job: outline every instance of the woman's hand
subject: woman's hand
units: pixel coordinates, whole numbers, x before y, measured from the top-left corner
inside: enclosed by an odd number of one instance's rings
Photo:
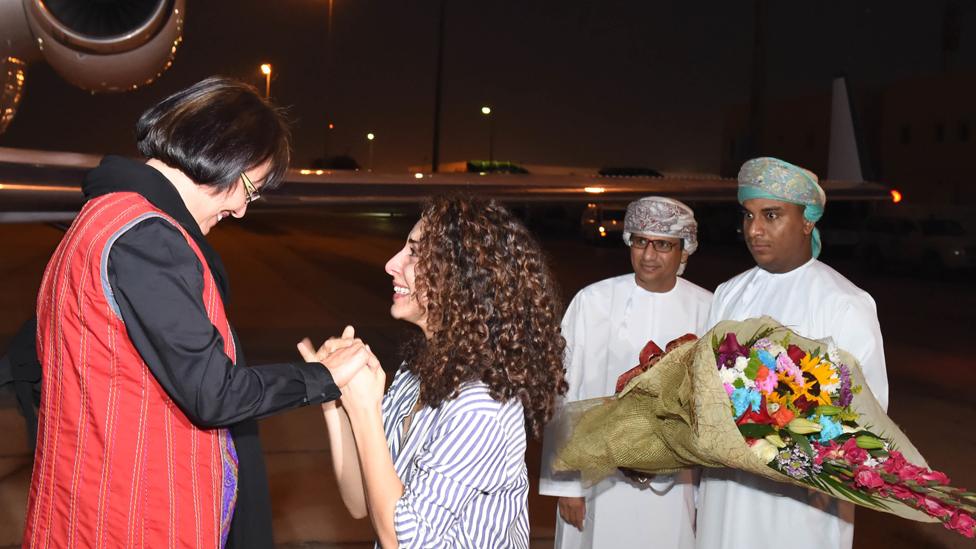
[[[347,325],[339,338],[330,338],[321,345],[318,350],[315,350],[310,339],[306,337],[302,341],[298,343],[298,349],[303,358],[308,362],[320,362],[339,349],[347,347],[355,341],[355,330],[353,326]]]
[[[360,339],[352,337],[355,331],[351,326],[347,326],[340,339],[331,338],[324,343],[318,351],[314,351],[310,341],[306,338],[296,345],[304,360],[311,362],[319,362],[329,370],[336,385],[344,391],[346,385],[355,377],[357,373],[368,365],[378,368],[379,362]]]
[[[366,346],[367,351],[369,355],[367,359],[367,367],[361,369],[342,390],[342,404],[353,422],[362,416],[362,412],[369,410],[376,411],[380,409],[385,388],[385,374],[378,360]]]

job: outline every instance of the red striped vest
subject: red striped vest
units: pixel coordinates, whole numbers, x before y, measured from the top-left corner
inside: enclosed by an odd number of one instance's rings
[[[196,244],[177,222],[134,193],[112,193],[91,200],[84,206],[47,265],[38,297],[38,353],[43,371],[39,428],[24,537],[24,547],[94,547],[203,548],[224,546],[237,494],[237,457],[227,429],[201,429],[192,424],[157,382],[129,339],[111,292],[107,270],[109,250],[116,239],[140,221],[159,216],[180,230],[202,264],[204,281],[202,298],[210,319],[224,339],[225,353],[236,363],[235,350],[223,305],[208,265]]]

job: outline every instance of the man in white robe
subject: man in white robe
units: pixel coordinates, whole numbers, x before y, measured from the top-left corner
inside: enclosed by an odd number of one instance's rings
[[[679,277],[689,256],[697,249],[697,227],[692,210],[677,200],[649,196],[628,205],[623,236],[630,249],[634,272],[595,283],[579,291],[569,306],[562,323],[562,333],[566,340],[566,363],[568,387],[566,402],[613,395],[618,376],[637,365],[640,352],[650,339],[663,349],[673,339],[688,333],[702,334],[710,305],[711,293]],[[549,467],[554,456],[556,433],[547,431],[544,441],[540,494],[559,497],[555,541],[556,549],[694,548],[695,474],[689,470],[677,475],[655,477],[646,485],[638,484],[618,474],[586,490],[574,475],[554,475]]]
[[[822,216],[826,198],[814,173],[777,159],[761,158],[746,161],[739,174],[739,201],[743,207],[743,235],[757,266],[718,286],[708,320],[709,327],[723,320],[741,320],[767,315],[804,336],[815,339],[831,338],[837,346],[850,352],[860,363],[869,388],[883,407],[887,408],[888,388],[881,334],[874,299],[833,269],[817,260],[820,249],[820,237],[814,225]],[[853,505],[798,486],[778,483],[737,470],[711,469],[703,471],[699,495],[697,546],[703,549],[778,548],[850,549],[853,541]]]

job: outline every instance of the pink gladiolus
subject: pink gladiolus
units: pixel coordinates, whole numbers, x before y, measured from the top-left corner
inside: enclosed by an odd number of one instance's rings
[[[912,490],[903,485],[899,484],[887,484],[886,487],[891,494],[895,497],[900,500],[910,500],[914,499],[914,494]]]
[[[945,524],[946,528],[954,530],[969,538],[974,538],[976,535],[976,521],[973,517],[961,510],[955,510],[952,516]]]
[[[858,486],[870,489],[877,489],[881,488],[885,485],[884,481],[879,473],[870,467],[861,466],[856,469],[854,479],[855,482]]]
[[[923,473],[926,470],[923,468],[906,462],[897,473],[900,479],[905,480],[915,480],[919,474]]]
[[[832,460],[840,458],[840,446],[832,439],[828,444],[824,445],[817,443],[813,445],[817,453],[814,457],[814,464],[821,465],[826,460]]]
[[[950,485],[950,478],[944,473],[932,470],[925,470],[916,476],[915,480],[922,483],[934,483],[937,485]]]
[[[882,469],[886,472],[892,474],[897,475],[902,468],[907,462],[899,451],[891,451],[888,458],[883,464]]]
[[[861,465],[868,457],[867,451],[857,446],[856,439],[852,437],[845,442],[842,448],[843,455],[846,462],[851,465],[856,466]]]
[[[934,498],[928,497],[924,497],[919,500],[919,502],[923,511],[932,516],[940,519],[948,517],[953,512],[940,501]]]

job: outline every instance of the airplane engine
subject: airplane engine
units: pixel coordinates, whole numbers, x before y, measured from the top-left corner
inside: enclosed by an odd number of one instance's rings
[[[23,62],[13,57],[0,58],[0,96],[0,135],[4,132],[14,117],[23,92],[25,76],[24,70],[25,66]]]
[[[63,78],[74,85],[93,92],[119,92],[135,89],[152,82],[169,67],[181,42],[185,10],[185,0],[0,0],[0,71],[0,117],[8,112],[7,121],[13,116],[24,84],[24,64],[43,59]],[[0,118],[0,134],[4,128]]]

